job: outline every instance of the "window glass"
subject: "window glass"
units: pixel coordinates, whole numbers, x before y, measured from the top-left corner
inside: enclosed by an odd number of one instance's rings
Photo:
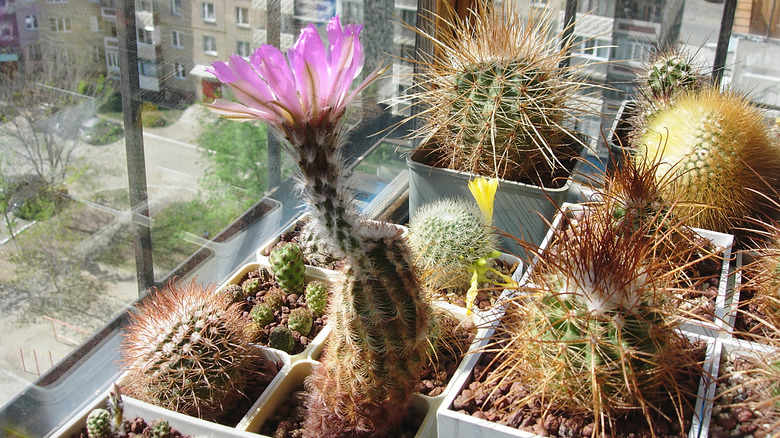
[[[212,22],[216,21],[215,10],[214,3],[206,2],[202,2],[202,19],[205,21]]]

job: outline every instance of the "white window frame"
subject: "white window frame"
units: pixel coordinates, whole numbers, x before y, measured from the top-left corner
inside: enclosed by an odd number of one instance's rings
[[[152,77],[157,78],[157,65],[155,61],[144,59],[138,59],[138,65],[139,75],[147,77]]]
[[[54,33],[67,33],[72,32],[72,25],[70,17],[50,17],[49,21],[50,23],[50,30]]]
[[[237,26],[242,27],[249,27],[249,7],[235,6],[235,21]]]
[[[106,51],[105,55],[107,68],[111,69],[115,69],[117,70],[120,68],[119,63],[119,56],[117,51]]]
[[[38,30],[38,20],[36,15],[28,15],[26,16],[25,17],[25,28],[29,31]]]
[[[246,58],[250,56],[252,51],[250,43],[248,41],[244,41],[238,40],[236,43],[236,54],[239,54],[238,55]]]
[[[138,11],[153,12],[152,0],[136,0],[136,10]]]
[[[180,80],[186,80],[186,65],[182,63],[177,62],[173,62],[173,77]]]
[[[217,55],[216,41],[216,37],[209,35],[203,35],[203,50],[204,54],[215,56]]]
[[[203,22],[209,22],[213,23],[216,22],[215,5],[211,2],[201,2],[202,8],[201,14]]]
[[[178,30],[172,30],[171,33],[171,46],[174,48],[180,49],[184,48],[182,41],[182,33]]]
[[[155,45],[154,32],[144,28],[136,28],[137,32],[137,43],[151,45]]]
[[[181,16],[182,14],[181,9],[182,11],[182,1],[180,0],[169,0],[170,13],[173,15],[177,16]]]

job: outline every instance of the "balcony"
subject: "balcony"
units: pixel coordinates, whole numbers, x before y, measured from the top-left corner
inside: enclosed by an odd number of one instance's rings
[[[104,19],[115,20],[116,20],[116,8],[114,7],[101,7],[101,15]]]

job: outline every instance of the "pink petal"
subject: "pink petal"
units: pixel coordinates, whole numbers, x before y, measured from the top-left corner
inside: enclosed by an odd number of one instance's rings
[[[218,99],[214,102],[206,105],[222,117],[239,120],[262,120],[275,125],[281,123],[278,114],[271,112],[253,108],[249,108],[241,104],[221,99]]]
[[[327,55],[321,38],[313,24],[303,28],[297,41],[288,52],[288,57],[295,76],[297,88],[300,95],[303,106],[307,108],[319,105],[318,96],[321,98],[327,94],[328,85],[327,66]]]
[[[296,90],[294,78],[286,59],[279,49],[269,45],[263,45],[251,55],[250,60],[258,74],[264,78],[270,89],[283,107],[287,109],[293,118],[303,118],[304,113],[301,107],[301,103]]]
[[[211,68],[206,68],[206,71],[214,75],[217,79],[226,84],[228,84],[235,81],[235,77],[232,72],[229,66],[225,62],[217,61],[213,63]]]

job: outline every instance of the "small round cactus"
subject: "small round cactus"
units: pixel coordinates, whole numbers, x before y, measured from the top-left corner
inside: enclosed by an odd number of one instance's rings
[[[292,330],[297,332],[302,335],[306,335],[311,331],[313,322],[313,312],[308,308],[300,307],[292,310],[289,316],[288,323],[288,327]]]
[[[251,309],[250,315],[253,321],[260,326],[264,326],[269,323],[274,321],[274,310],[268,304],[264,303],[258,303]]]
[[[327,283],[317,280],[308,283],[305,291],[305,295],[308,308],[312,311],[315,316],[322,316],[326,312],[328,301],[328,288]]]
[[[639,165],[657,166],[656,177],[667,201],[676,201],[675,210],[680,218],[690,218],[689,225],[721,232],[733,233],[737,225],[752,226],[741,221],[746,218],[765,220],[774,214],[775,208],[770,200],[776,198],[774,189],[780,182],[780,147],[761,111],[742,96],[731,92],[720,93],[714,86],[697,92],[681,95],[670,105],[652,114],[638,136],[635,159]]]
[[[304,292],[305,274],[305,267],[302,250],[299,244],[292,242],[288,242],[274,248],[269,255],[269,263],[280,287],[289,294],[300,294]]]
[[[259,291],[261,284],[261,279],[254,277],[253,278],[249,278],[244,281],[241,286],[243,293],[243,299],[249,296],[253,295]]]
[[[194,281],[179,285],[171,282],[162,290],[152,292],[138,307],[138,311],[131,314],[121,349],[128,374],[128,383],[123,389],[124,393],[164,408],[213,421],[223,414],[228,404],[240,399],[255,371],[254,364],[256,356],[246,340],[243,330],[247,320],[242,316],[241,304],[233,303],[228,295],[216,293],[216,286],[204,287]]]
[[[277,289],[275,290],[271,289],[265,296],[264,294],[263,302],[273,311],[280,310],[286,303],[286,297],[283,291]]]
[[[250,322],[245,325],[243,330],[243,334],[246,341],[251,343],[256,341],[260,335],[262,331],[262,326],[255,322]]]
[[[173,438],[173,434],[172,429],[170,425],[167,420],[162,419],[154,421],[151,425],[152,431],[151,438]]]
[[[233,302],[238,302],[242,301],[246,299],[247,295],[241,285],[235,284],[229,284],[220,291],[220,292],[225,294],[229,296]]]
[[[87,418],[87,429],[89,438],[110,438],[112,434],[112,427],[111,423],[113,418],[109,412],[105,409],[98,408],[91,411]]]
[[[271,330],[269,337],[269,347],[284,351],[291,354],[295,345],[295,341],[292,330],[285,326],[278,326]]]
[[[486,257],[498,249],[497,237],[490,228],[484,225],[484,218],[476,203],[460,199],[445,198],[421,206],[416,212],[409,224],[409,244],[415,259],[415,263],[425,282],[436,291],[447,288],[468,289],[471,279],[470,266],[479,259]]]
[[[655,56],[648,68],[645,77],[646,85],[649,91],[648,97],[658,102],[668,102],[674,95],[682,92],[691,91],[702,86],[707,80],[703,72],[687,54],[675,49],[662,52]]]

